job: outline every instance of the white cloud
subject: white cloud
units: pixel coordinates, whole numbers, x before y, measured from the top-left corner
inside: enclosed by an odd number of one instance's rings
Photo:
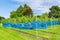
[[[44,12],[49,12],[49,8],[54,5],[56,5],[60,6],[60,0],[12,0],[19,3],[20,3],[20,2],[28,4],[33,10],[39,10],[43,13]]]
[[[11,0],[13,1],[20,2],[24,2],[26,0]]]
[[[43,3],[42,2],[41,0],[16,0],[14,1],[20,3],[20,2],[28,4],[32,9],[37,9],[39,7],[41,7],[39,6]]]

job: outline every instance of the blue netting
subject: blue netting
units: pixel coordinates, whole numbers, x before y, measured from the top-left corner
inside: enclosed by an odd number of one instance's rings
[[[53,21],[49,21],[45,22],[41,21],[43,22],[38,21],[25,23],[2,23],[3,25],[3,27],[9,27],[22,29],[30,29],[43,28],[47,28],[49,26],[54,25],[58,25],[60,23],[58,21],[54,20]]]

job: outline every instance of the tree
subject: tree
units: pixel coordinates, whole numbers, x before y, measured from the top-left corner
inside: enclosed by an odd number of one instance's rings
[[[43,13],[41,16],[43,19],[48,18],[48,14],[47,13]]]
[[[17,17],[17,13],[15,11],[11,11],[13,12],[10,12],[10,17],[12,18],[16,18]]]
[[[0,20],[5,19],[5,18],[0,16]]]
[[[4,18],[5,20],[5,18],[0,16],[0,24]]]
[[[31,8],[26,4],[24,6],[25,9],[23,13],[23,16],[28,16],[32,15],[33,17],[33,13]]]
[[[12,11],[10,14],[10,17],[13,18],[25,16],[29,16],[33,15],[32,9],[26,4],[23,6],[25,7],[19,6],[16,11]]]
[[[16,13],[18,17],[22,16],[22,13],[24,9],[22,6],[19,6],[16,11]]]
[[[49,10],[50,10],[49,14],[48,14],[51,19],[51,17],[58,18],[60,17],[60,7],[56,6],[52,6]]]

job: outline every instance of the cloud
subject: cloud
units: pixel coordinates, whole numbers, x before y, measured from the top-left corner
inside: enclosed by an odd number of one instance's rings
[[[42,12],[40,13],[49,12],[49,8],[54,5],[56,5],[60,6],[60,0],[12,0],[19,3],[27,4],[34,10],[32,11],[37,10]]]
[[[11,0],[13,1],[20,2],[24,2],[26,0]]]

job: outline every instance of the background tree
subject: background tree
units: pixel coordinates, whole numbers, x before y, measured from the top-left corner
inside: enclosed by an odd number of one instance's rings
[[[31,8],[26,4],[24,6],[25,11],[24,9],[23,16],[28,16],[32,15],[33,17],[33,12]]]
[[[60,17],[60,7],[56,6],[52,6],[49,10],[50,10],[49,14],[48,14],[51,19],[51,17],[58,18]]]
[[[18,17],[22,16],[22,13],[24,9],[22,6],[19,6],[16,11],[16,13]]]
[[[10,17],[12,18],[16,18],[17,17],[17,13],[15,11],[11,11],[13,12],[10,12]]]
[[[31,8],[26,4],[23,6],[25,7],[19,6],[16,11],[12,11],[10,14],[10,17],[13,18],[24,16],[31,16],[32,15],[33,17],[33,13]]]
[[[4,18],[5,20],[5,18],[0,16],[0,24]]]

